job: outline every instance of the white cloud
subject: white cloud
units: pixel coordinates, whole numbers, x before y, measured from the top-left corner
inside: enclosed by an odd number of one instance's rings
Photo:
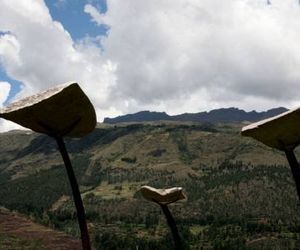
[[[3,106],[3,104],[7,99],[8,98],[11,87],[11,85],[7,82],[0,81],[0,108],[4,107]],[[11,122],[7,121],[6,121],[0,118],[0,132],[2,132],[14,129],[20,128],[19,126]]]
[[[104,24],[104,19],[103,21],[104,15],[105,14],[101,14],[97,9],[98,8],[96,8],[90,4],[86,4],[84,8],[84,12],[90,15],[92,19],[92,21],[96,23],[97,25],[101,25]]]
[[[236,0],[232,1],[212,0],[153,0],[149,1],[131,0],[121,1],[107,0],[108,11],[101,14],[95,6],[96,1],[86,5],[83,11],[89,14],[92,21],[100,25],[105,24],[110,27],[106,37],[89,37],[75,42],[61,24],[53,20],[43,0],[1,0],[0,17],[0,31],[7,33],[0,35],[0,62],[9,76],[22,82],[24,86],[21,95],[31,94],[56,84],[72,80],[79,81],[95,105],[99,120],[106,116],[148,109],[172,113],[195,112],[221,107],[236,106],[250,110],[260,110],[278,106],[291,106],[300,104],[299,84],[300,80],[300,48],[298,44],[300,37],[300,8],[297,0],[273,0],[271,5],[267,5],[265,0]]]
[[[0,133],[5,132],[12,130],[28,130],[26,129],[25,128],[20,126],[15,123],[11,122],[7,120],[1,119],[0,122]]]
[[[8,67],[11,65],[17,66],[21,66],[21,65],[18,54],[20,50],[20,45],[16,37],[10,34],[2,34],[4,35],[0,36],[0,53],[1,57],[0,58],[0,62],[5,66],[3,67]]]
[[[8,82],[6,82],[0,81],[0,108],[3,107],[3,104],[7,99],[8,98],[11,86]]]
[[[103,40],[104,55],[118,65],[116,72],[118,81],[114,87],[113,95],[117,107],[125,112],[139,110],[145,107],[156,109],[162,108],[171,113],[188,111],[193,112],[207,109],[228,106],[235,104],[243,108],[260,110],[280,105],[288,106],[300,99],[300,92],[294,90],[300,88],[300,48],[298,44],[300,37],[300,10],[298,1],[294,0],[281,1],[273,0],[271,5],[267,5],[267,1],[261,0],[248,1],[244,0],[229,1],[211,0],[198,1],[190,0],[141,1],[137,0],[119,1],[108,0],[108,12],[98,21],[107,24],[110,28],[107,38]],[[97,15],[93,12],[92,17],[96,19]]]

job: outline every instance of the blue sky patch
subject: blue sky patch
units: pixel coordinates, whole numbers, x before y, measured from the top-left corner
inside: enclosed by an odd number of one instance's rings
[[[106,0],[92,1],[72,0],[61,0],[57,1],[49,0],[44,0],[47,6],[53,19],[61,23],[65,29],[69,32],[73,40],[78,40],[83,38],[87,36],[93,37],[101,35],[106,35],[107,30],[108,30],[107,26],[103,25],[98,26],[93,21],[92,23],[90,15],[84,12],[84,6],[90,3],[100,11],[98,12],[105,13],[107,10]]]

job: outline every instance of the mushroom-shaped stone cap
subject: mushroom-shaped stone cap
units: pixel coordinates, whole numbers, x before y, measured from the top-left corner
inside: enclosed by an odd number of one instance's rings
[[[252,137],[271,147],[276,148],[280,150],[292,149],[297,146],[300,142],[300,108],[288,111],[276,116],[254,123],[242,128],[241,134],[244,136]]]
[[[153,201],[162,204],[169,204],[186,198],[186,196],[184,195],[182,187],[176,187],[165,189],[158,189],[148,186],[142,186],[140,190],[144,198],[150,201]]]
[[[92,131],[96,125],[96,114],[93,106],[88,98],[76,82],[64,84],[35,95],[24,98],[10,105],[4,109],[0,110],[0,117],[14,122],[20,125],[40,133],[44,133],[53,136],[58,136],[81,137]]]

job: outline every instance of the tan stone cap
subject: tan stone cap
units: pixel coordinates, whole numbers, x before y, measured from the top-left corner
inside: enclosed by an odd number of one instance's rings
[[[186,198],[186,196],[184,195],[182,187],[176,187],[165,189],[158,189],[148,186],[142,186],[140,190],[142,194],[143,197],[148,200],[163,204],[167,204],[175,202]]]
[[[74,82],[70,82],[37,94],[27,97],[16,102],[3,109],[0,110],[0,117],[14,122],[22,126],[37,132],[52,135],[56,135],[74,137],[81,137],[92,131],[96,125],[96,115],[93,105],[77,83]]]
[[[271,147],[276,148],[280,150],[291,149],[299,145],[300,141],[300,107],[283,113],[279,115],[251,124],[247,126],[242,128],[241,134],[244,136],[252,137]]]

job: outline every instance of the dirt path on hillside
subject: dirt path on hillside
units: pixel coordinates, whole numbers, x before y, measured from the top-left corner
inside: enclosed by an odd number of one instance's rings
[[[44,249],[51,250],[55,249],[60,250],[81,250],[81,243],[79,239],[69,236],[61,232],[53,230],[44,226],[35,223],[19,214],[0,209],[0,237],[9,236],[19,238],[26,241],[40,241]],[[21,248],[24,249],[29,249],[27,248]]]

